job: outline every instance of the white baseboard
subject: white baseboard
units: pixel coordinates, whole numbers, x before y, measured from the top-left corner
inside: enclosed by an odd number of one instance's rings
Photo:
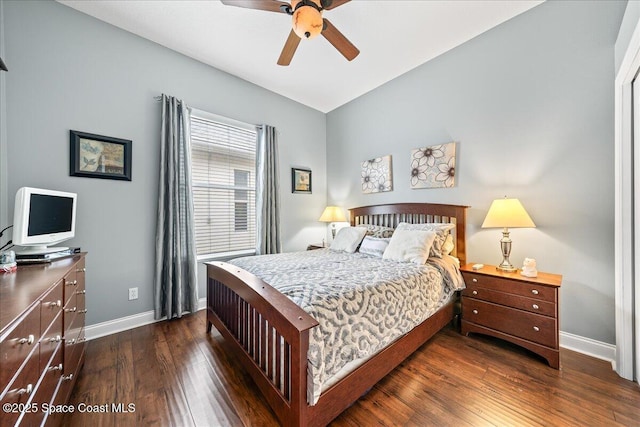
[[[616,345],[605,343],[588,338],[560,331],[560,346],[564,348],[603,360],[611,362],[613,369],[615,369]]]
[[[85,333],[87,340],[91,340],[160,321],[165,319],[154,320],[154,310],[145,312],[113,320],[92,325],[85,328]],[[561,347],[600,359],[615,363],[615,353],[616,349],[615,345],[604,343],[588,338],[561,331],[559,335]],[[200,298],[198,302],[198,311],[206,308],[206,298]]]
[[[108,321],[92,325],[85,327],[85,335],[87,340],[91,340],[149,324],[166,319],[166,318],[156,320],[154,317],[154,310],[145,312]],[[206,297],[198,299],[198,311],[206,308]]]

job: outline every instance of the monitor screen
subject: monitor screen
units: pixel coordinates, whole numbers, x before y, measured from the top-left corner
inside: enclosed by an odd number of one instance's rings
[[[72,230],[73,207],[73,198],[41,194],[31,194],[30,207],[30,212],[28,222],[28,230],[27,235],[32,236],[55,233],[68,232]]]

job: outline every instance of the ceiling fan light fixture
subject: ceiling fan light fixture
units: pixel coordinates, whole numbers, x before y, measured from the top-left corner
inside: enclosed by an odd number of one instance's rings
[[[323,20],[321,11],[315,7],[307,5],[301,5],[303,6],[297,7],[292,17],[292,27],[295,33],[302,39],[311,39],[319,35],[323,29]]]

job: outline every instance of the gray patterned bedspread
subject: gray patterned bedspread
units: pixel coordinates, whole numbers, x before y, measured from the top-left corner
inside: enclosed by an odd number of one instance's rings
[[[351,254],[321,249],[310,251],[238,258],[230,262],[261,278],[287,296],[319,322],[319,326],[311,330],[308,357],[308,402],[313,405],[317,402],[321,392],[346,374],[345,370],[354,368],[409,331],[434,313],[448,300],[455,290],[465,286],[453,260],[439,259],[430,259],[426,265],[396,262],[358,253]]]

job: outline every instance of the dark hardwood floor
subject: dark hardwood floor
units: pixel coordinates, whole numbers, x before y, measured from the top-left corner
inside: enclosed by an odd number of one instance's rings
[[[450,326],[440,332],[333,422],[333,426],[368,426],[372,425],[403,426],[515,426],[534,425],[557,426],[640,426],[640,386],[622,379],[612,371],[609,363],[561,349],[561,371],[548,367],[544,361],[531,353],[503,341],[481,336],[463,337]],[[108,405],[109,412],[76,412],[66,416],[64,426],[269,426],[278,424],[273,414],[237,361],[228,357],[225,343],[215,329],[210,335],[206,334],[205,311],[177,320],[161,322],[90,341],[87,348],[86,361],[71,400],[72,405]],[[111,404],[123,404],[130,412],[114,412]],[[91,406],[99,411],[106,406]]]

